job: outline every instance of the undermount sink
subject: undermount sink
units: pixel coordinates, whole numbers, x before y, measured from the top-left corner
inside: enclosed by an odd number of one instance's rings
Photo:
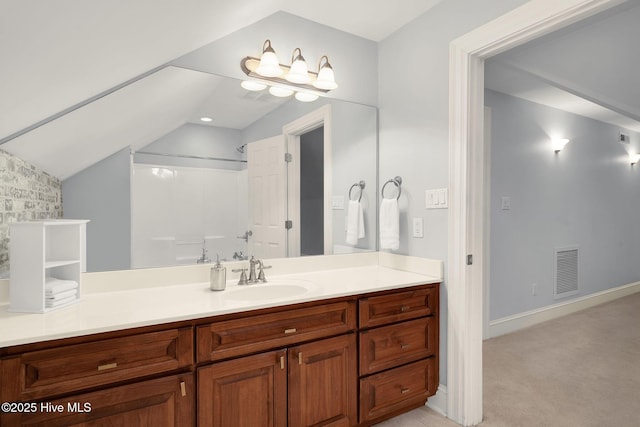
[[[302,295],[310,291],[311,283],[303,280],[277,280],[272,282],[259,283],[236,287],[225,295],[228,299],[247,301],[257,301],[261,300],[287,298]]]

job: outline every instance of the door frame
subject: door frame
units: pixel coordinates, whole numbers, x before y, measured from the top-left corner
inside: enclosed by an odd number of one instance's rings
[[[299,164],[300,158],[300,136],[324,125],[324,143],[323,152],[324,174],[323,217],[324,255],[332,254],[333,235],[332,220],[332,213],[330,204],[332,191],[332,132],[331,105],[327,104],[283,126],[282,131],[285,138],[287,152],[292,155],[292,164]],[[300,177],[299,168],[287,169],[287,206],[288,218],[293,221],[293,228],[288,231],[287,236],[288,257],[300,256]]]
[[[486,237],[485,214],[485,150],[483,138],[484,94],[484,63],[485,59],[586,18],[623,2],[623,0],[533,0],[450,42],[449,83],[449,186],[447,287],[448,299],[447,416],[466,427],[482,422],[482,369],[483,283],[487,260],[483,249]],[[467,266],[467,255],[473,255],[473,263]]]

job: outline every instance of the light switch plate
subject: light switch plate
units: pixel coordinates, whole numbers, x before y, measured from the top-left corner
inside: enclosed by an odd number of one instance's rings
[[[442,189],[425,190],[425,209],[444,209],[448,208],[448,188]]]
[[[332,196],[331,201],[331,206],[332,210],[344,210],[344,196]]]
[[[424,236],[423,222],[423,218],[413,218],[413,231],[412,233],[413,237],[418,238],[423,238]]]
[[[511,208],[511,201],[510,197],[506,196],[503,196],[501,199],[501,209],[504,210],[510,210]]]

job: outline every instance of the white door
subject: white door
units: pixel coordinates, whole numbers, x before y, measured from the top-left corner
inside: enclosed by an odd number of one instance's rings
[[[248,243],[249,255],[254,255],[257,259],[272,258],[281,258],[287,256],[286,245],[286,181],[285,140],[283,135],[276,136],[247,144],[249,212],[249,229],[252,234],[249,238]]]

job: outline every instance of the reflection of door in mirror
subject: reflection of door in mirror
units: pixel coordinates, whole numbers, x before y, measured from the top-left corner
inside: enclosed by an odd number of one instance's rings
[[[249,254],[259,259],[272,258],[280,258],[286,256],[286,183],[285,142],[283,134],[273,137],[253,142],[247,145],[249,212],[249,229],[252,233],[248,241]]]

